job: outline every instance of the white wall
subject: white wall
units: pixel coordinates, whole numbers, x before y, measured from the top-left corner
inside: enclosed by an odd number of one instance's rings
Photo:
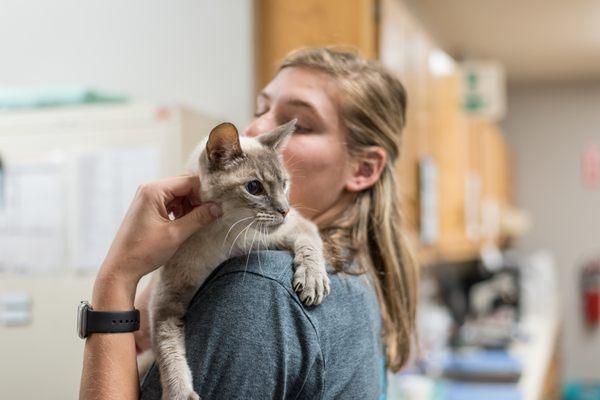
[[[562,348],[564,379],[600,379],[600,327],[594,331],[588,331],[583,324],[579,293],[579,269],[583,260],[592,256],[600,257],[600,188],[586,190],[582,184],[580,167],[582,150],[589,140],[600,147],[600,82],[593,84],[565,84],[511,88],[508,92],[508,116],[504,126],[514,155],[515,167],[514,171],[516,195],[518,205],[530,211],[533,217],[534,226],[531,232],[519,242],[520,247],[526,250],[545,248],[554,251],[560,271],[561,293],[563,302]]]
[[[70,82],[94,85],[100,88],[121,91],[134,97],[159,101],[173,101],[182,102],[241,125],[246,123],[252,112],[253,96],[253,30],[252,1],[246,0],[85,0],[58,0],[50,1],[28,0],[0,0],[0,84],[34,84],[44,82]]]
[[[253,104],[253,13],[251,0],[56,0],[52,1],[20,0],[0,0],[0,85],[11,85],[47,83],[80,83],[104,89],[124,92],[134,99],[182,103],[243,126],[251,116]],[[65,275],[56,277],[0,277],[0,293],[16,289],[32,294],[32,324],[24,327],[0,327],[0,399],[76,399],[78,392],[83,342],[75,336],[75,311],[79,301],[91,297],[93,277]]]

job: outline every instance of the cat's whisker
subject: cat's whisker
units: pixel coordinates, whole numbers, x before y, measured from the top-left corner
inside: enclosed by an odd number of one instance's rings
[[[290,174],[294,175],[298,170],[299,172],[299,169],[295,168],[294,169],[295,165],[290,165],[292,166],[288,166],[287,170]]]
[[[320,211],[314,208],[308,207],[301,204],[296,204],[292,207],[298,210],[302,209],[310,211],[316,211],[314,212]]]
[[[237,221],[231,225],[226,235],[225,236],[223,243],[224,246],[230,233],[235,226],[241,222],[252,218],[252,216],[244,218],[243,218]]]
[[[288,160],[286,164],[286,168],[288,171],[297,165],[300,161],[301,160]]]
[[[296,155],[292,154],[289,156],[289,160],[288,158],[287,162],[298,161],[297,159],[296,161]]]
[[[258,256],[258,260],[259,268],[261,272],[261,274],[264,274],[262,268],[261,260],[260,259],[261,253],[260,249],[261,237],[263,234],[263,229],[265,229],[265,225],[263,224],[264,225],[259,224],[259,231],[260,235],[259,236],[259,240],[257,243]],[[265,245],[265,249],[266,251],[266,247]]]
[[[254,246],[254,241],[256,237],[258,230],[255,229],[254,235],[252,240],[251,245],[248,251],[243,278],[243,283],[244,281],[247,270],[249,258],[252,250],[253,244]]]
[[[240,235],[245,231],[247,231],[254,222],[256,222],[256,219],[255,219],[249,223],[243,230],[241,230],[235,238],[231,246],[228,254],[228,258],[230,257],[235,244]]]
[[[249,228],[244,235],[244,245],[245,247],[247,242],[246,238],[247,240],[247,235],[249,231]],[[258,224],[260,224],[260,219],[256,217],[255,217],[254,221],[258,221]]]
[[[263,234],[262,241],[265,248],[266,251],[267,249],[267,239],[268,233],[266,224],[263,228]]]
[[[297,173],[291,172],[290,171],[291,176],[293,179],[296,178],[306,178],[306,176],[304,175],[298,175]]]

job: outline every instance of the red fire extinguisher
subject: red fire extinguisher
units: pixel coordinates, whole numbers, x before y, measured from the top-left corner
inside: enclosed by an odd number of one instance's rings
[[[582,269],[581,280],[583,299],[584,316],[586,321],[589,326],[596,326],[600,321],[600,260],[594,260],[584,265]]]

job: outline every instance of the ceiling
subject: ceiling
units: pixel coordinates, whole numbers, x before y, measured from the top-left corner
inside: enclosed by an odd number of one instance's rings
[[[522,83],[572,81],[600,81],[600,0],[403,0],[440,47],[457,59],[473,58],[498,60],[505,66],[510,83]]]

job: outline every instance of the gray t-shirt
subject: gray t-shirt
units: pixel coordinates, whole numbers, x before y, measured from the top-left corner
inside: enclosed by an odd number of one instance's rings
[[[375,292],[365,276],[330,273],[331,293],[319,306],[305,307],[292,288],[293,260],[289,253],[281,251],[263,251],[226,261],[207,280],[194,297],[185,317],[185,334],[187,358],[193,375],[195,389],[203,400],[218,399],[375,399],[385,398],[385,375],[380,314]],[[141,399],[161,399],[161,388],[158,370],[155,364],[144,379],[141,390]]]

